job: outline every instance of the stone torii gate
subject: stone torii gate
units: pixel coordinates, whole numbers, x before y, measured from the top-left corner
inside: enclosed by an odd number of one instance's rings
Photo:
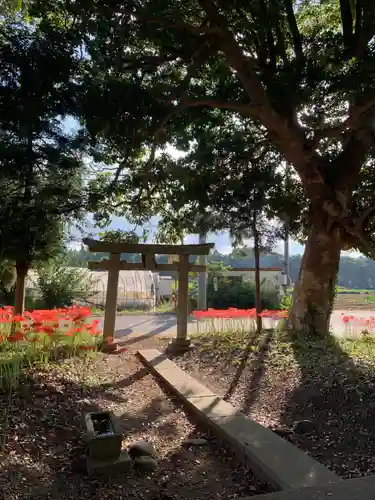
[[[188,312],[188,278],[189,272],[206,272],[206,265],[196,265],[189,262],[189,256],[207,255],[214,246],[213,243],[185,245],[143,244],[103,242],[91,239],[84,239],[84,243],[88,248],[90,252],[106,252],[110,253],[110,259],[97,262],[89,262],[88,267],[92,270],[108,270],[108,283],[107,287],[103,333],[104,339],[114,336],[117,305],[117,300],[119,276],[119,270],[126,270],[175,271],[179,273],[177,317],[177,335],[171,346],[177,350],[183,350],[189,347],[190,342],[187,338]],[[158,264],[155,259],[156,255],[178,255],[178,262],[163,264]],[[121,260],[121,254],[141,254],[141,263],[133,263]]]

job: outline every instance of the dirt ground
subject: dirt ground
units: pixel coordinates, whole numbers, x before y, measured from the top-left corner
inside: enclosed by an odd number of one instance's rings
[[[281,428],[288,433],[287,439],[308,453],[342,477],[349,478],[375,473],[375,377],[374,366],[362,360],[359,354],[357,358],[349,356],[334,339],[327,342],[314,341],[292,342],[285,339],[274,340],[271,334],[265,334],[262,338],[248,344],[248,338],[239,341],[230,336],[195,339],[195,349],[173,361],[259,423],[271,428]],[[291,432],[295,423],[306,419],[311,423],[312,431],[306,434]],[[370,356],[374,363],[374,344],[369,344]]]
[[[375,309],[375,303],[372,299],[375,295],[375,291],[374,293],[368,294],[363,293],[359,294],[337,294],[335,302],[335,309],[358,310],[362,310]]]
[[[135,357],[131,346],[129,351],[118,355],[99,355],[91,364],[68,360],[44,372],[35,373],[13,394],[9,406],[4,394],[0,395],[0,403],[2,424],[8,419],[9,425],[5,447],[0,455],[0,484],[1,498],[6,500],[47,499],[51,500],[86,499],[98,500],[111,499],[146,499],[150,500],[195,499],[228,499],[253,495],[266,491],[256,480],[248,469],[239,464],[225,449],[191,420],[177,403],[164,393],[154,379]],[[84,450],[82,435],[84,413],[99,409],[111,409],[118,418],[124,433],[124,447],[139,439],[152,442],[156,450],[159,469],[153,473],[143,474],[134,472],[130,475],[111,479],[88,478],[85,473],[83,456]],[[184,445],[187,438],[203,436],[208,438],[207,445],[197,447]]]

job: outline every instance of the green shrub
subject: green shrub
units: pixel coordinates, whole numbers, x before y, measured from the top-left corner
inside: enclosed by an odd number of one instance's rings
[[[292,295],[288,294],[284,294],[280,303],[280,308],[283,310],[288,310],[291,308],[292,302]]]
[[[225,309],[229,307],[235,307],[243,309],[254,308],[256,302],[255,283],[250,281],[238,282],[233,282],[229,280],[219,280],[216,285],[210,284],[208,288],[208,293],[207,302],[208,306],[217,309]],[[271,291],[261,290],[262,309],[280,309],[280,302],[278,294],[276,291]]]
[[[88,271],[77,268],[61,267],[57,265],[53,265],[48,267],[40,269],[38,273],[38,285],[43,303],[46,309],[50,309],[71,306],[74,302],[85,300],[92,294],[92,283],[89,278]]]

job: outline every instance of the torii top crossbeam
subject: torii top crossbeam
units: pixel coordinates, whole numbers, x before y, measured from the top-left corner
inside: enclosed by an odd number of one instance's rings
[[[120,243],[104,242],[91,239],[84,239],[83,243],[88,246],[90,252],[127,253],[136,253],[144,255],[146,254],[161,255],[209,255],[210,250],[215,247],[213,243],[200,244],[180,245],[158,244],[136,243],[137,244],[129,243]]]

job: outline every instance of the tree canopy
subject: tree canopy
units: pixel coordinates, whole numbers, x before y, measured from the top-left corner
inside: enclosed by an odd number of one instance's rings
[[[48,259],[58,251],[64,243],[66,224],[80,216],[87,202],[84,184],[85,168],[82,157],[83,151],[80,138],[63,131],[62,119],[74,108],[74,79],[77,75],[72,49],[55,31],[52,37],[21,20],[7,19],[0,25],[0,127],[1,131],[0,148],[0,187],[2,194],[0,205],[0,261],[7,260],[15,263],[17,271],[18,301],[17,308],[22,309],[24,277],[33,262]]]
[[[368,0],[250,0],[191,0],[89,1],[60,2],[56,0],[31,2],[28,14],[38,20],[37,29],[65,39],[71,50],[84,54],[75,81],[77,85],[75,114],[86,127],[94,153],[104,161],[117,167],[111,179],[101,179],[99,194],[107,193],[114,208],[141,217],[164,210],[188,214],[187,207],[193,215],[207,211],[213,214],[211,221],[223,220],[225,214],[230,224],[246,219],[245,212],[252,208],[253,180],[260,176],[264,182],[265,212],[279,212],[310,229],[291,314],[292,326],[302,329],[311,324],[315,332],[327,331],[341,248],[356,247],[372,254],[371,225],[374,213],[373,130],[375,59],[375,5]],[[293,187],[284,193],[279,168],[285,161],[294,168]],[[167,143],[187,153],[188,157],[179,161],[172,157],[165,147]],[[100,196],[93,197],[93,207],[100,206]]]

